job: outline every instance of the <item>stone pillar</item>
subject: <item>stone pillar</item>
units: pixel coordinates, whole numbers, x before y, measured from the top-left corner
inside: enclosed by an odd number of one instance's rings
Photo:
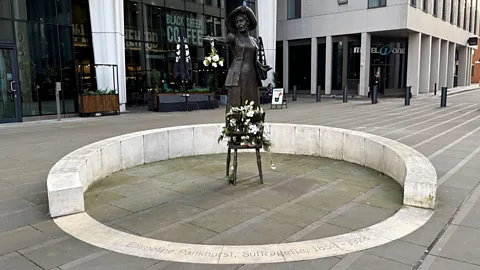
[[[407,79],[407,86],[412,86],[412,95],[418,95],[419,91],[420,83],[420,69],[421,45],[421,33],[414,32],[409,34],[408,55]]]
[[[124,21],[124,8],[123,1],[117,0],[89,0],[89,5],[91,21],[93,47],[95,64],[113,64],[118,65],[118,71],[119,85],[116,87],[119,94],[120,108],[121,112],[125,111],[126,97],[126,75],[125,54]],[[98,88],[105,89],[105,88],[114,89],[114,78],[116,86],[117,81],[113,76],[112,68],[104,67],[98,67],[96,70]]]
[[[432,37],[428,35],[422,35],[421,50],[420,76],[420,84],[419,93],[428,93],[430,89],[431,63]]]
[[[277,17],[277,0],[264,0],[260,1],[257,1],[258,9],[259,35],[263,40],[266,58],[267,64],[273,68],[272,70],[268,72],[268,78],[264,83],[268,84],[271,83],[273,84],[274,79],[274,75],[276,63],[276,39]]]
[[[441,47],[440,62],[439,83],[439,89],[441,89],[441,87],[445,87],[449,84],[447,84],[448,72],[448,61],[449,45],[449,41],[443,40],[441,40]]]
[[[285,93],[289,93],[289,44],[288,40],[284,40],[283,43],[283,85],[284,91]]]
[[[440,87],[439,79],[440,69],[440,60],[441,54],[440,56],[441,48],[441,40],[437,38],[433,38],[432,40],[431,61],[431,68],[430,73],[431,71],[430,84],[430,91],[428,92],[433,92],[435,87],[435,82],[437,85],[437,91]]]
[[[447,87],[449,88],[453,88],[454,84],[455,61],[456,44],[454,43],[449,43],[448,61],[447,66]]]
[[[467,68],[468,63],[467,56],[468,48],[464,46],[458,46],[459,57],[458,62],[458,86],[466,86],[467,84],[468,69]]]
[[[366,96],[369,90],[370,72],[370,64],[371,42],[371,34],[366,32],[361,33],[361,43],[360,54],[361,52],[360,61],[360,74],[359,91],[358,95],[362,96]]]
[[[325,76],[325,93],[326,95],[330,95],[332,90],[332,66],[333,48],[333,44],[332,37],[327,35],[326,40],[326,47]]]
[[[317,86],[318,85],[317,81],[317,77],[318,71],[317,73],[318,63],[318,44],[317,39],[318,38],[314,37],[311,40],[311,93],[312,95],[316,94]]]

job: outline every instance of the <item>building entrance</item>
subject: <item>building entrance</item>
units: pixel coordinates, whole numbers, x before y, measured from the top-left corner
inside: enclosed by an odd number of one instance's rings
[[[16,62],[16,57],[13,45],[4,45],[0,44],[0,123],[14,122],[18,122],[22,121],[21,103],[20,98],[19,84]]]
[[[403,94],[406,86],[407,58],[407,45],[406,41],[396,41],[376,40],[372,42],[370,53],[371,58],[370,79],[370,86],[372,80],[376,73],[379,73],[380,77],[379,93],[386,96],[394,96]]]

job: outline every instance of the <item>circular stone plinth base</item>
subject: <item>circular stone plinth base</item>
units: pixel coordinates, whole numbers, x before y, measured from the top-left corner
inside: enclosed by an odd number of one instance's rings
[[[98,220],[104,221],[118,229],[154,239],[193,244],[232,245],[248,245],[271,244],[317,239],[346,233],[367,227],[387,219],[402,207],[402,189],[394,180],[375,171],[355,164],[317,157],[274,154],[277,169],[273,170],[269,167],[268,155],[264,154],[264,185],[260,184],[255,155],[247,153],[240,153],[237,186],[229,185],[225,173],[225,155],[209,155],[168,160],[133,168],[113,174],[85,193],[86,212]],[[117,213],[109,216],[104,211]]]
[[[247,174],[257,169],[240,160],[239,187],[228,186],[219,169],[223,171],[223,160],[206,162],[201,155],[226,152],[226,144],[217,144],[216,137],[224,124],[175,127],[127,134],[95,143],[74,151],[57,162],[50,172],[47,181],[50,214],[59,227],[77,239],[108,250],[140,257],[179,262],[214,264],[250,264],[297,261],[340,255],[376,247],[408,235],[426,223],[432,216],[435,203],[437,178],[433,165],[423,156],[409,147],[385,138],[359,132],[327,127],[284,124],[266,124],[274,143],[273,153],[289,153],[298,155],[285,160],[275,159],[278,169],[272,172],[265,168],[265,185],[260,186],[254,176]],[[398,186],[387,180],[382,183],[369,183],[366,190],[361,189],[364,185],[353,183],[359,178],[347,179],[344,175],[356,175],[355,171],[345,171],[341,162],[321,164],[322,159],[314,160],[314,165],[301,155],[321,156],[344,160],[376,169],[390,176],[403,187],[403,206],[399,211],[394,194]],[[190,234],[200,227],[199,239],[189,240],[195,244],[154,239],[155,235],[176,225]],[[228,236],[245,229],[265,237],[261,245],[227,245]],[[299,202],[307,196],[321,190],[330,197],[351,199],[341,206],[330,209],[317,209],[335,200],[311,201],[309,206]],[[130,175],[125,171],[100,182],[103,177],[140,165],[185,156],[193,156],[174,166],[175,159],[164,162],[163,171],[156,168],[139,167],[132,170]],[[277,202],[273,199],[267,199],[262,208],[254,196],[267,190],[271,193],[298,196],[288,201]],[[267,220],[267,225],[286,224],[284,228],[301,227],[297,232],[264,231],[253,226]],[[333,230],[323,238],[301,241],[323,225],[322,233],[327,232],[330,225],[353,231],[339,234]],[[203,199],[212,197],[200,195],[207,192],[228,196],[225,201],[215,198],[210,201],[215,204],[208,206],[192,199],[196,195]],[[305,221],[303,217],[308,216],[298,209],[282,212],[294,205],[315,211],[315,220]],[[319,166],[329,166],[332,171],[346,173],[332,180],[328,170],[319,170]],[[192,181],[191,174],[181,175],[184,170],[195,170],[203,173]],[[312,179],[304,172],[309,169],[321,174]],[[86,197],[88,213],[84,211],[84,191],[90,189]],[[372,226],[370,221],[377,216],[380,222]],[[227,218],[237,205],[245,205]],[[287,236],[283,241],[273,239],[278,235]],[[205,244],[216,239],[223,241],[218,244]],[[303,224],[299,224],[293,217],[302,217]],[[395,213],[379,217],[382,211]],[[205,240],[207,231],[215,235]],[[220,220],[223,227],[213,227]],[[232,239],[246,238],[246,233]],[[296,176],[290,181],[284,175]],[[193,239],[185,232],[185,239]],[[378,192],[390,190],[392,194]],[[318,215],[322,210],[328,213]],[[190,205],[185,199],[191,198]],[[139,232],[131,232],[132,227]],[[316,186],[321,181],[326,183]]]

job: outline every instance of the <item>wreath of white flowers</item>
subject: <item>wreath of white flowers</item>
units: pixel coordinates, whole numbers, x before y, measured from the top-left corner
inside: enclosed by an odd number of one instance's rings
[[[270,158],[271,169],[276,170],[271,154],[272,143],[269,136],[265,130],[265,125],[264,121],[258,120],[265,114],[261,107],[255,105],[253,101],[251,102],[246,101],[244,106],[230,108],[230,109],[226,115],[227,122],[220,135],[218,138],[218,143],[230,137],[231,134],[236,131],[243,131],[246,133],[241,138],[240,145],[245,146],[250,146],[261,145]]]
[[[218,51],[216,50],[214,45],[214,41],[212,39],[211,44],[211,51],[209,55],[204,58],[203,65],[207,67],[211,65],[213,68],[217,68],[219,66],[223,66],[224,64],[224,58],[222,58],[218,55]]]

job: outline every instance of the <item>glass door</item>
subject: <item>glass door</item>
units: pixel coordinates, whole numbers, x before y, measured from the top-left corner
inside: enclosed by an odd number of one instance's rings
[[[13,45],[4,45],[0,44],[0,123],[17,122],[22,122],[22,117],[21,108],[20,95],[16,62],[16,57]]]

